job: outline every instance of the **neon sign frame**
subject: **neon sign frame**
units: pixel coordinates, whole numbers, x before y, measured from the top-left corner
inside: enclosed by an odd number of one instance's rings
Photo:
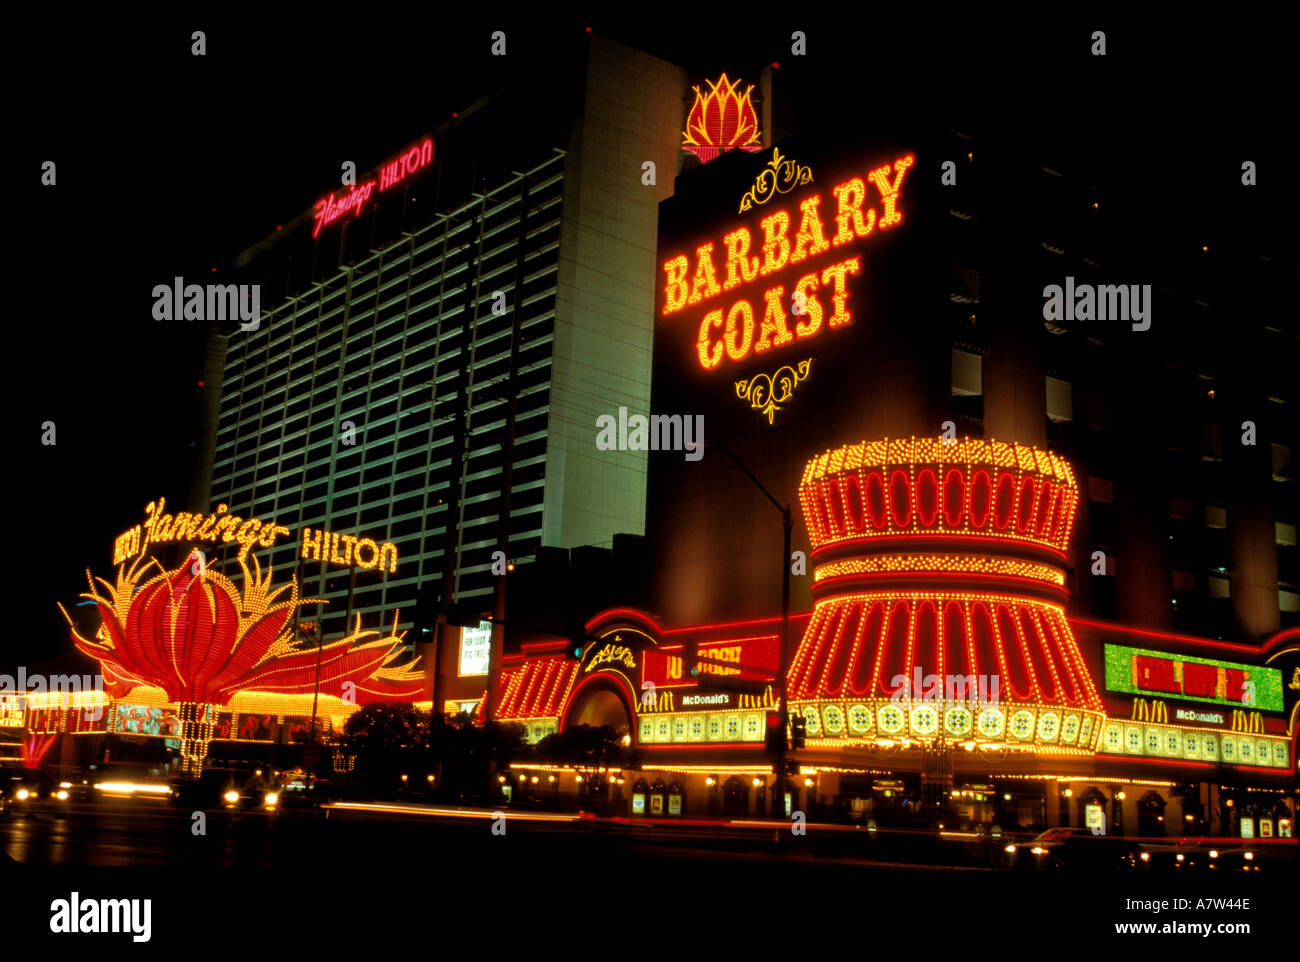
[[[758,221],[756,238],[751,217],[723,233],[720,267],[714,263],[715,240],[705,239],[693,252],[669,256],[660,264],[663,272],[661,318],[689,312],[698,328],[695,350],[697,363],[706,372],[719,369],[725,362],[740,363],[821,333],[822,328],[839,328],[852,323],[847,277],[862,274],[862,254],[849,252],[877,232],[894,228],[905,220],[898,204],[906,173],[916,165],[915,154],[908,153],[868,171],[864,177],[852,177],[829,188],[835,210],[820,211],[824,192],[815,191],[791,200],[789,209],[768,210]],[[727,294],[732,302],[697,316],[694,311]],[[879,195],[880,209],[864,207],[873,190]]]

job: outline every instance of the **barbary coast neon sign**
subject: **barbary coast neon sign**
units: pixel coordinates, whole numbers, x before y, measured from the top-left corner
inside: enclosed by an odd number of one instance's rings
[[[835,329],[852,323],[846,279],[861,272],[861,255],[840,258],[822,267],[826,255],[844,249],[880,230],[890,230],[904,220],[897,206],[905,175],[915,162],[914,154],[909,154],[836,185],[828,192],[835,205],[833,232],[828,235],[821,211],[823,193],[813,193],[799,200],[794,214],[800,221],[791,239],[792,210],[776,210],[759,220],[762,238],[760,251],[750,255],[755,239],[748,227],[739,226],[722,236],[725,252],[720,285],[712,240],[699,245],[693,258],[683,253],[663,262],[665,278],[662,313],[665,317],[703,306],[721,295],[736,292],[799,264],[808,271],[797,278],[789,292],[782,283],[765,288],[757,306],[745,295],[703,314],[698,323],[697,362],[707,372],[718,368],[725,360],[737,362],[818,334],[824,326]],[[878,195],[879,205],[863,208],[873,193]],[[818,289],[829,293],[829,306],[818,299]],[[793,331],[787,305],[794,316]]]
[[[378,177],[370,179],[359,185],[351,185],[347,192],[337,196],[331,193],[317,202],[314,209],[315,225],[312,237],[318,237],[322,228],[334,223],[350,211],[358,217],[363,207],[377,191],[384,192],[401,183],[407,178],[431,163],[434,149],[432,138],[427,139],[412,147],[380,169]]]

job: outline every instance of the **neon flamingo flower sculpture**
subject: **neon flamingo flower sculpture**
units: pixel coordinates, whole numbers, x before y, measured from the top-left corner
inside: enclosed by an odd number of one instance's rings
[[[295,579],[272,591],[270,571],[263,577],[255,557],[252,572],[240,559],[244,588],[242,594],[232,581],[215,570],[190,561],[171,571],[149,558],[119,567],[115,584],[88,576],[91,591],[81,596],[96,603],[103,623],[93,639],[83,637],[60,604],[79,649],[101,662],[106,692],[118,699],[139,685],[158,687],[180,707],[182,766],[191,775],[201,770],[211,732],[211,706],[226,705],[236,692],[307,693],[316,690],[319,669],[319,691],[343,691],[350,683],[358,701],[409,700],[423,691],[423,676],[415,662],[391,666],[403,651],[402,636],[361,629],[359,616],[351,633],[336,641],[308,647],[294,640],[293,612],[317,599],[300,599]],[[145,580],[151,567],[159,572]]]

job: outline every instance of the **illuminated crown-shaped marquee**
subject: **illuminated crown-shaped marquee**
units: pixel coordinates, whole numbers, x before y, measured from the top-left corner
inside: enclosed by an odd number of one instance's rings
[[[807,463],[799,495],[812,545],[814,611],[788,674],[791,703],[806,719],[809,738],[894,745],[947,741],[966,745],[1046,752],[1091,752],[1099,734],[1102,706],[1065,617],[1064,564],[1079,491],[1070,466],[1050,451],[991,440],[911,439],[867,441],[828,451]]]

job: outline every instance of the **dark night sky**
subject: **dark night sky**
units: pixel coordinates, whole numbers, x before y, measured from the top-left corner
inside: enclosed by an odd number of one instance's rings
[[[341,160],[353,159],[362,171],[512,77],[546,69],[585,25],[701,72],[752,76],[773,60],[802,78],[824,77],[826,97],[845,101],[843,123],[867,127],[904,116],[940,126],[1013,131],[1099,186],[1134,193],[1217,241],[1269,252],[1295,274],[1294,62],[1279,24],[1149,24],[1113,16],[1004,21],[890,20],[892,8],[868,3],[832,19],[793,18],[737,8],[733,21],[701,22],[690,5],[636,7],[638,22],[577,15],[525,21],[507,16],[468,23],[381,6],[310,12],[286,21],[191,14],[92,20],[55,17],[11,28],[10,109],[17,130],[7,154],[22,203],[6,211],[11,239],[10,286],[21,293],[5,319],[15,336],[5,388],[16,440],[9,463],[21,482],[11,492],[7,575],[19,605],[11,619],[19,634],[0,656],[0,671],[37,663],[70,646],[55,601],[74,602],[88,566],[108,576],[112,536],[139,520],[145,502],[159,494],[183,501],[197,429],[197,385],[202,357],[200,324],[153,322],[151,288],[179,274],[195,281],[306,209],[337,179]],[[1225,192],[1244,157],[1260,164],[1259,192]],[[1106,29],[1110,51],[1104,60],[1087,55],[1090,30]],[[499,28],[508,34],[508,57],[489,56],[489,34]],[[40,163],[58,163],[58,187],[39,186]],[[790,57],[790,33],[807,32],[809,56]],[[189,35],[206,29],[208,55],[191,57]],[[57,423],[57,446],[40,446],[40,424]]]

